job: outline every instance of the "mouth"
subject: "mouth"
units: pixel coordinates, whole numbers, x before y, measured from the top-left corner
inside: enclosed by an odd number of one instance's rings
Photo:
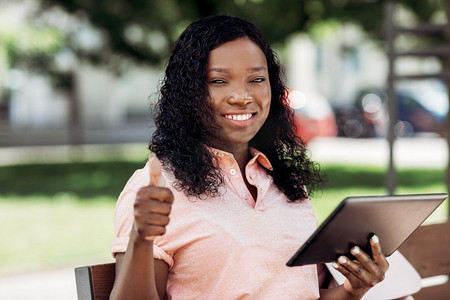
[[[236,121],[246,121],[250,119],[250,118],[254,115],[249,113],[247,114],[227,114],[223,116],[227,119],[228,119]]]

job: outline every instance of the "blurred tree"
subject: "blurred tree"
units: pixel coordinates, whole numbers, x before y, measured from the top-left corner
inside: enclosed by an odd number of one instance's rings
[[[64,41],[62,33],[56,28],[44,26],[40,26],[31,22],[19,22],[12,16],[8,15],[5,8],[5,1],[0,6],[0,121],[8,120],[9,116],[9,102],[12,90],[17,84],[17,73],[14,72],[8,73],[8,69],[20,69],[30,71],[45,71],[46,74],[53,72],[49,67],[53,61],[54,55],[58,52]]]
[[[152,65],[157,65],[166,59],[171,45],[187,24],[195,20],[208,15],[223,13],[228,13],[242,17],[255,23],[260,28],[271,43],[283,42],[290,34],[301,31],[306,31],[319,22],[332,19],[344,22],[353,22],[358,24],[374,38],[381,39],[383,32],[383,5],[385,1],[367,0],[236,0],[217,1],[213,0],[120,0],[100,1],[78,0],[41,0],[41,11],[46,13],[49,9],[57,7],[88,22],[91,27],[91,38],[99,39],[100,45],[94,47],[73,43],[74,50],[80,57],[89,58],[92,62],[103,63],[111,63],[111,54],[118,55],[129,58],[137,62]],[[428,21],[438,10],[442,10],[442,1],[436,0],[399,0],[403,5],[411,10],[419,20]],[[77,32],[75,36],[82,37],[82,32]]]
[[[58,51],[62,44],[63,40],[62,34],[54,28],[41,28],[27,24],[20,27],[8,28],[0,28],[0,43],[3,55],[6,57],[5,62],[8,67],[21,67],[41,69],[48,64],[49,60],[53,59],[53,55]]]

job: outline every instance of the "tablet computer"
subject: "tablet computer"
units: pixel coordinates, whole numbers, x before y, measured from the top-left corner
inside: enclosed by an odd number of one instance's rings
[[[352,246],[357,245],[370,254],[369,238],[375,233],[379,237],[383,253],[387,256],[391,255],[430,215],[448,196],[444,193],[434,194],[396,195],[386,196],[368,196],[348,197],[343,200],[330,215],[290,259],[286,266],[298,266],[336,261],[340,255],[346,255],[351,258],[352,256],[349,251]]]

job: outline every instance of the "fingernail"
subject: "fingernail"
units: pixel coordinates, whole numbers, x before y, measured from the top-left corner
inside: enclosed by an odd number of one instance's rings
[[[372,239],[373,242],[378,243],[379,243],[379,239],[377,235],[373,235],[371,239]]]
[[[342,264],[345,264],[347,261],[348,260],[344,257],[342,256],[338,258],[338,262]]]
[[[353,254],[359,254],[360,252],[360,248],[357,246],[356,246],[351,249],[353,250],[351,250]]]
[[[331,265],[336,269],[340,268],[339,267],[339,265],[335,262]]]

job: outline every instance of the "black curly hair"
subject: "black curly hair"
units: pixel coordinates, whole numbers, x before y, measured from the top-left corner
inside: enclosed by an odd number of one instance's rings
[[[278,58],[255,25],[238,17],[226,15],[217,15],[204,18],[189,25],[179,37],[170,56],[160,91],[159,101],[155,104],[155,120],[156,128],[149,146],[150,150],[155,153],[165,167],[169,167],[176,179],[175,188],[184,191],[186,195],[201,198],[208,195],[215,196],[219,195],[219,188],[224,182],[222,171],[218,168],[213,154],[206,145],[206,138],[220,129],[214,120],[213,108],[208,100],[209,94],[206,77],[206,71],[209,54],[214,49],[225,43],[241,37],[247,37],[260,47],[266,58],[272,95],[270,111],[267,120],[254,138],[248,144],[264,153],[269,159],[273,167],[272,176],[276,185],[292,202],[309,197],[305,187],[311,192],[322,185],[323,181],[318,165],[309,159],[304,143],[294,133],[294,114],[286,102],[286,88],[283,81],[284,77]]]

